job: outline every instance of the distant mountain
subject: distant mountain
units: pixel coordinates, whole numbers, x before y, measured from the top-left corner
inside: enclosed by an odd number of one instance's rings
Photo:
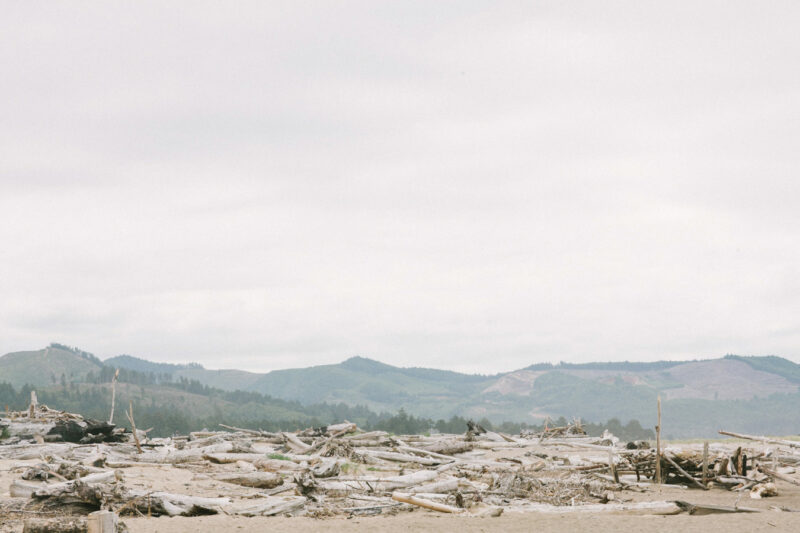
[[[89,373],[111,376],[110,367],[123,368],[141,373],[189,381],[228,391],[243,390],[305,405],[317,403],[359,405],[376,412],[395,412],[401,408],[416,416],[445,420],[455,415],[495,421],[540,422],[549,417],[580,417],[589,421],[638,419],[646,428],[655,425],[656,397],[662,396],[666,436],[708,435],[723,427],[749,432],[796,433],[800,428],[800,365],[779,357],[747,357],[730,355],[719,359],[641,363],[535,364],[520,370],[488,376],[422,368],[401,368],[358,356],[337,364],[274,371],[263,374],[234,370],[208,370],[197,364],[180,365],[157,363],[129,356],[117,356],[102,363],[84,352],[59,345],[35,352],[21,352],[0,357],[0,382],[7,381],[18,387],[28,382],[39,387],[59,382],[63,373],[69,382],[79,382]]]
[[[62,378],[66,382],[81,382],[89,372],[98,371],[102,366],[102,362],[97,358],[86,352],[61,345],[54,344],[42,350],[10,353],[0,357],[0,382],[6,382],[16,385],[29,384],[35,386],[44,386],[61,383]]]
[[[324,401],[330,403],[342,402],[351,405],[364,405],[374,410],[393,411],[401,407],[421,416],[439,417],[457,414],[458,406],[480,393],[481,389],[492,382],[492,378],[447,371],[419,368],[400,368],[361,357],[353,357],[339,364],[317,366],[300,369],[279,370],[267,373],[249,386],[248,390],[268,394],[280,398],[308,403]]]
[[[255,390],[250,386],[263,375],[245,371],[228,369],[218,370],[208,370],[198,363],[180,364],[157,363],[127,355],[122,355],[106,359],[103,364],[117,368],[124,368],[140,372],[158,374],[167,374],[177,378],[181,377],[192,380],[196,380],[205,385],[226,390]]]
[[[161,374],[172,374],[191,367],[202,369],[204,368],[197,363],[182,364],[160,363],[154,362],[124,354],[104,360],[105,365],[121,368],[125,368],[141,372]]]

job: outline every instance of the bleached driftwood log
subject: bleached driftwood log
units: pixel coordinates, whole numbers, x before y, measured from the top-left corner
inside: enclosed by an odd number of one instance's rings
[[[305,497],[291,497],[287,498],[269,497],[254,505],[251,501],[238,503],[234,505],[227,506],[223,509],[225,513],[239,515],[248,517],[261,516],[274,516],[280,514],[289,513],[301,509],[305,504],[307,500]]]
[[[750,440],[785,446],[796,449],[800,449],[800,442],[796,441],[792,441],[770,438],[763,436],[757,436],[735,433],[721,430],[717,433],[724,435],[746,440]]]
[[[800,481],[784,474],[777,472],[765,467],[763,465],[758,467],[758,471],[777,479],[784,481],[791,484],[800,486]]]
[[[282,484],[284,479],[281,476],[267,472],[251,472],[247,473],[238,473],[220,474],[213,476],[216,480],[248,487],[259,488],[273,488]]]
[[[48,497],[71,492],[80,484],[97,484],[104,483],[116,480],[118,475],[121,479],[121,475],[114,471],[107,471],[101,473],[91,474],[82,478],[77,479],[64,482],[47,485],[42,485],[32,494],[37,497]]]
[[[141,512],[157,515],[165,514],[169,516],[193,516],[201,514],[216,514],[232,503],[230,498],[210,498],[161,492],[130,491],[127,496],[128,500],[133,499],[137,502],[135,506]]]
[[[38,490],[46,485],[40,483],[18,480],[13,480],[9,489],[9,493],[12,498],[30,498],[36,490]]]
[[[456,514],[465,512],[465,510],[460,508],[454,507],[429,500],[416,497],[406,493],[396,492],[392,494],[392,499],[399,502],[406,503],[414,505],[439,512]]]
[[[400,488],[406,488],[430,481],[436,478],[440,474],[433,470],[421,470],[410,474],[380,478],[374,477],[358,477],[344,480],[318,481],[318,487],[327,492],[334,492],[347,493],[355,491],[372,492],[385,492],[394,490]]]
[[[432,443],[423,445],[422,448],[427,451],[449,456],[470,451],[474,448],[473,443],[462,440],[450,439],[442,440]]]
[[[361,450],[360,453],[373,457],[386,460],[400,462],[417,463],[421,465],[436,465],[441,464],[443,460],[398,453],[387,451],[366,449],[368,450]]]
[[[293,449],[295,451],[301,453],[308,451],[311,447],[311,446],[301,441],[297,436],[292,433],[284,432],[282,435],[286,442],[286,445]]]
[[[87,533],[87,522],[86,518],[78,517],[59,517],[57,518],[29,518],[24,521],[23,533]]]

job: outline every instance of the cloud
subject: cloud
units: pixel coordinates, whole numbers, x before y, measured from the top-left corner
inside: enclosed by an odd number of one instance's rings
[[[693,358],[735,353],[774,353],[797,360],[799,186],[796,178],[800,74],[794,66],[800,47],[796,30],[800,11],[793,3],[673,5],[645,2],[597,3],[316,3],[311,7],[293,3],[109,4],[84,10],[28,1],[10,8],[0,25],[0,58],[14,82],[3,84],[0,145],[0,353],[60,341],[108,356],[124,352],[166,361],[196,360],[213,367],[244,367],[257,370],[333,362],[358,353],[392,363],[492,372],[557,360]]]

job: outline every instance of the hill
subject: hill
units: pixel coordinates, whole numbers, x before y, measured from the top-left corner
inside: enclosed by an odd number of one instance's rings
[[[710,436],[722,426],[745,432],[795,433],[800,426],[800,365],[779,357],[753,357],[731,356],[706,360],[645,363],[534,364],[517,371],[488,376],[422,368],[402,368],[356,356],[338,364],[280,370],[262,374],[233,370],[208,370],[197,364],[174,364],[156,363],[129,356],[119,356],[102,363],[86,352],[54,344],[46,350],[9,354],[0,358],[0,382],[6,381],[18,387],[28,382],[38,387],[61,383],[60,372],[68,382],[108,383],[115,368],[123,368],[120,380],[144,387],[182,387],[184,391],[203,394],[205,404],[217,402],[213,415],[233,416],[221,396],[235,390],[269,397],[260,403],[276,407],[271,416],[283,419],[314,416],[311,405],[359,406],[374,413],[396,413],[399,409],[416,416],[439,420],[456,416],[500,422],[505,421],[541,423],[548,418],[579,417],[593,422],[612,418],[639,420],[645,428],[654,426],[656,397],[662,397],[666,437]],[[201,421],[208,414],[199,406],[169,400],[170,393],[153,389],[162,402],[188,409]]]
[[[174,379],[182,377],[191,380],[196,380],[208,386],[227,390],[255,390],[250,386],[262,376],[261,374],[232,369],[210,370],[197,363],[181,364],[157,363],[128,355],[120,355],[105,360],[103,364],[117,368],[123,368],[140,372],[158,375],[170,375]]]
[[[353,357],[339,364],[318,366],[302,369],[277,370],[266,374],[250,385],[247,389],[281,398],[300,401],[304,403],[319,402],[361,404],[376,410],[395,410],[401,407],[420,416],[447,417],[457,413],[456,406],[479,392],[492,379],[482,376],[476,376],[447,371],[417,368],[400,368],[361,357]]]
[[[102,362],[92,355],[80,350],[57,344],[53,344],[41,350],[10,353],[0,357],[0,381],[18,385],[28,384],[40,387],[65,382],[78,382],[83,381],[89,372],[97,372],[102,366]]]

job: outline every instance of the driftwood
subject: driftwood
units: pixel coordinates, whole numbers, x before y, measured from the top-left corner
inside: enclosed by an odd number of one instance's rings
[[[783,474],[777,472],[763,466],[759,466],[758,469],[761,472],[776,479],[795,485],[800,486],[800,481]]]
[[[456,514],[465,512],[465,510],[460,508],[454,507],[418,497],[405,493],[396,492],[392,494],[392,499],[399,502],[406,503],[414,505],[439,512]]]
[[[132,491],[126,496],[128,500],[134,500],[138,503],[134,506],[141,511],[148,512],[154,515],[183,516],[193,516],[207,514],[216,514],[231,503],[230,498],[209,498],[161,492]]]
[[[357,429],[356,424],[346,423],[335,427],[330,425],[327,431],[332,432],[330,436],[324,439],[320,439],[301,453],[308,454],[314,453],[333,440]]]
[[[251,472],[247,473],[240,473],[224,474],[213,476],[219,481],[248,487],[259,488],[273,488],[283,484],[283,478],[276,474],[265,472]]]
[[[790,447],[796,449],[800,449],[800,442],[769,438],[762,436],[756,436],[741,434],[720,430],[717,433],[724,435],[746,440],[750,440]]]
[[[421,470],[410,474],[383,478],[369,477],[358,477],[347,480],[325,481],[321,481],[317,484],[326,491],[335,491],[347,493],[352,491],[385,492],[394,490],[400,488],[407,488],[427,482],[431,481],[439,475],[438,472],[429,470]]]
[[[422,446],[424,450],[448,456],[472,451],[474,447],[473,443],[467,442],[462,440],[446,439]]]
[[[274,516],[280,514],[290,513],[302,508],[308,500],[304,497],[293,497],[284,499],[280,498],[271,497],[255,505],[249,502],[245,505],[233,506],[228,506],[223,510],[229,514],[235,514],[248,517],[261,516]]]
[[[693,504],[683,501],[676,500],[675,503],[684,511],[691,515],[699,515],[737,513],[748,513],[761,512],[761,510],[752,508],[709,505],[705,505]]]
[[[129,401],[129,409],[126,413],[126,416],[131,424],[134,441],[139,454],[143,453],[140,442],[137,432],[135,424],[133,412],[132,401]]]
[[[475,426],[469,435],[390,435],[381,431],[358,433],[353,423],[275,434],[229,426],[227,431],[195,431],[187,437],[141,439],[141,455],[133,442],[81,446],[70,444],[34,445],[0,445],[0,458],[36,460],[11,467],[25,478],[43,480],[51,484],[15,479],[11,484],[15,512],[29,502],[25,512],[85,512],[108,508],[120,514],[187,515],[222,513],[245,516],[288,514],[327,516],[338,514],[367,515],[414,506],[471,516],[493,516],[511,507],[521,512],[609,512],[631,514],[675,514],[683,509],[673,502],[625,503],[619,492],[658,486],[650,482],[659,463],[668,481],[703,486],[701,475],[714,487],[768,496],[772,487],[766,482],[791,477],[778,474],[775,454],[716,445],[711,458],[694,447],[662,449],[660,462],[656,450],[616,447],[617,439],[607,434],[601,441],[567,432],[554,439],[538,440],[489,432]],[[139,466],[136,479],[156,467],[169,475],[179,469],[195,474],[190,485],[199,494],[230,494],[231,498],[211,498],[126,487],[111,466]],[[39,405],[35,423],[45,423],[57,414]],[[684,503],[685,509],[694,513],[731,511]],[[58,414],[59,419],[72,421],[71,415]]]
[[[60,517],[58,518],[29,518],[24,521],[23,533],[87,533],[87,519],[80,517]]]
[[[311,447],[311,446],[303,442],[295,435],[291,433],[285,432],[282,435],[286,442],[287,446],[301,453],[308,451]]]
[[[118,528],[118,518],[116,513],[106,510],[101,510],[89,514],[87,518],[87,533],[116,533]]]
[[[442,460],[398,453],[394,452],[378,450],[373,450],[369,449],[362,452],[365,455],[381,459],[399,462],[417,463],[421,465],[437,465],[442,463]]]
[[[682,468],[671,458],[667,454],[663,454],[661,457],[667,461],[671,465],[685,478],[691,483],[699,488],[704,490],[708,490],[708,487],[704,485],[697,480],[689,474]]]
[[[74,480],[48,485],[42,485],[32,494],[37,497],[49,497],[72,492],[76,486],[88,484],[96,484],[109,482],[115,480],[119,474],[113,471],[109,471],[100,473],[93,474]]]
[[[263,437],[267,439],[274,439],[276,443],[282,442],[281,434],[268,432],[261,430],[254,430],[242,428],[234,427],[223,424],[219,424],[219,426],[232,431],[244,433],[249,434],[254,436]]]

